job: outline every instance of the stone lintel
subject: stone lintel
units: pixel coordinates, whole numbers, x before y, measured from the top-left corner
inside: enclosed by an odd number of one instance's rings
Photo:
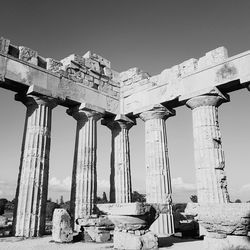
[[[189,108],[193,109],[197,107],[204,106],[215,106],[217,107],[221,105],[222,103],[231,101],[230,100],[230,96],[227,94],[223,94],[217,89],[219,88],[213,87],[215,88],[210,88],[206,89],[207,91],[208,92],[198,93],[192,97],[191,97],[187,100],[186,104]]]
[[[46,89],[36,85],[31,85],[28,89],[28,90],[26,94],[29,95],[39,96],[44,95],[42,96],[47,96],[51,97],[52,96],[52,92],[48,89]]]
[[[105,109],[95,105],[88,103],[81,103],[79,107],[79,110],[86,110],[93,111],[103,114],[105,113]]]
[[[155,104],[151,104],[151,105],[144,106],[138,109],[136,109],[133,111],[133,115],[137,115],[146,111],[153,109],[156,105]]]
[[[168,108],[160,104],[156,105],[155,105],[150,109],[140,114],[140,118],[144,121],[150,120],[153,119],[166,119],[172,116],[175,116],[176,113],[175,110]]]

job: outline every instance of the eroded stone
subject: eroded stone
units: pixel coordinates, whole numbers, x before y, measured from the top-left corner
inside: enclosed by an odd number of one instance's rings
[[[71,226],[71,219],[69,215],[65,209],[54,209],[53,220],[52,239],[56,242],[64,243],[73,241],[73,232]]]
[[[158,248],[158,238],[152,232],[148,232],[142,235],[138,235],[124,232],[115,231],[114,234],[114,248],[117,249],[129,249],[133,250],[150,249],[154,249]]]

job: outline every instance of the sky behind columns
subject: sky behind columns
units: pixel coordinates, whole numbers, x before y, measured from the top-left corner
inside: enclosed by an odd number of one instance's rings
[[[41,56],[61,59],[73,53],[82,55],[90,49],[111,61],[112,68],[120,72],[133,67],[138,67],[152,75],[160,73],[164,69],[173,66],[191,58],[199,58],[209,51],[221,46],[226,46],[230,57],[250,49],[250,0],[228,0],[213,1],[199,0],[171,0],[107,0],[103,1],[91,0],[82,1],[46,0],[41,1],[29,0],[8,0],[1,2],[0,29],[0,36],[10,39],[13,44],[26,46],[38,51]],[[219,109],[219,118],[222,135],[222,141],[226,159],[226,168],[229,190],[232,200],[239,198],[245,201],[250,199],[250,166],[249,159],[250,137],[249,131],[250,123],[250,93],[244,89],[231,94],[231,102],[222,105]],[[0,88],[0,197],[13,198],[15,193],[19,164],[21,144],[26,108],[23,104],[14,101],[14,93]],[[170,164],[174,191],[173,201],[188,201],[190,194],[195,193],[195,177],[193,153],[192,122],[191,111],[185,107],[176,108],[176,116],[168,119],[167,124]],[[66,114],[64,107],[57,107],[53,111],[49,196],[54,200],[63,194],[65,200],[69,200],[69,195],[73,158],[76,121]],[[133,190],[145,192],[144,130],[144,123],[137,118],[137,125],[131,128],[130,134],[132,178]],[[98,159],[97,164],[99,192],[108,191],[110,168],[109,164],[111,145],[111,134],[108,128],[102,126],[98,122]]]

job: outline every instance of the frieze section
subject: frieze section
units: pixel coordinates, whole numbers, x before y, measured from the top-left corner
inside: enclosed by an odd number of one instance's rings
[[[21,46],[12,45],[9,40],[4,38],[0,38],[0,53],[8,55],[16,58],[20,60],[40,67],[56,74],[61,78],[65,78],[78,84],[94,89],[98,92],[102,93],[107,96],[109,96],[119,101],[120,95],[120,82],[118,81],[118,77],[119,73],[115,71],[111,68],[111,62],[101,56],[91,52],[91,50],[82,56],[73,54],[59,61],[52,58],[44,58],[35,51],[27,47]]]

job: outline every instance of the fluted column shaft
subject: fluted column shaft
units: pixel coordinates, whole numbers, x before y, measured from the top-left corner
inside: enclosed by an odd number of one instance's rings
[[[31,237],[44,235],[46,214],[46,206],[48,187],[49,163],[50,143],[51,139],[50,135],[51,131],[51,120],[52,110],[56,105],[55,100],[44,97],[27,96],[23,97],[17,95],[16,100],[22,101],[27,107],[23,139],[20,165],[16,195],[16,202],[15,207],[13,229],[15,236]]]
[[[222,103],[226,101],[225,96],[215,95],[205,95],[201,96],[195,97],[187,101],[187,106],[192,109],[193,123],[194,150],[197,185],[198,203],[206,202],[225,203],[229,202],[229,195],[227,189],[226,175],[224,171],[225,165],[225,159],[222,147],[221,133],[220,131],[218,119],[218,108]]]
[[[96,204],[97,186],[96,164],[97,132],[97,122],[101,115],[95,111],[87,110],[82,110],[77,107],[72,109],[67,110],[67,113],[75,118],[77,122],[76,131],[75,150],[74,157],[72,178],[71,197],[71,213],[75,220],[92,214],[94,210],[95,202]],[[78,230],[79,228],[76,224],[74,229]]]
[[[169,211],[167,214],[160,214],[159,218],[155,221],[151,227],[152,231],[159,235],[168,235],[174,233],[174,228],[172,210],[172,200],[171,196],[172,194],[171,181],[168,151],[167,143],[166,120],[170,116],[174,115],[174,111],[171,111],[162,106],[158,106],[153,109],[140,114],[140,118],[145,121],[145,145],[146,167],[146,198],[148,203],[154,203],[167,204]]]
[[[129,119],[124,120],[120,120],[106,119],[107,120],[102,120],[102,124],[105,125],[111,129],[112,137],[111,165],[110,184],[110,202],[117,203],[126,203],[131,202],[132,190],[131,181],[130,158],[129,133],[129,129],[136,123]]]

